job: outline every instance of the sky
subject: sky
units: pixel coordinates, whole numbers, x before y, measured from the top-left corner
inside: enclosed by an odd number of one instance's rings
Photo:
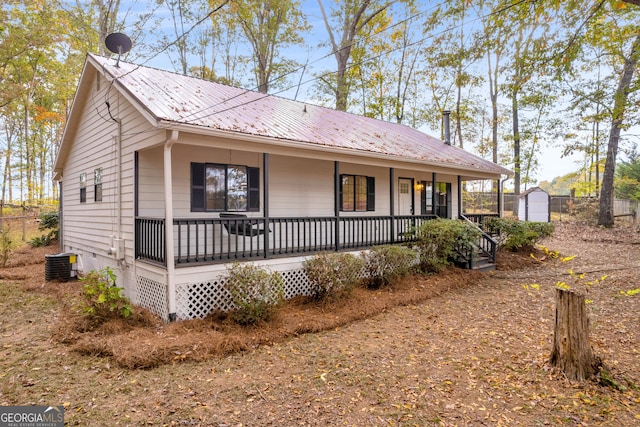
[[[302,0],[302,8],[307,15],[309,23],[312,28],[305,41],[309,47],[295,47],[287,54],[295,57],[302,63],[307,61],[311,64],[309,70],[302,76],[302,81],[309,81],[312,77],[311,71],[335,68],[335,60],[331,54],[329,47],[318,48],[319,43],[327,39],[327,35],[317,2],[317,0]],[[582,154],[576,154],[562,158],[562,140],[551,143],[552,147],[544,147],[538,157],[539,168],[535,174],[536,179],[550,181],[554,178],[580,169],[584,160]],[[144,65],[173,71],[177,71],[167,55],[163,53],[149,61],[145,61]],[[156,11],[155,16],[161,18],[161,24],[159,28],[162,29],[162,24],[166,24],[166,29],[169,34],[173,34],[172,21],[167,9],[162,7]],[[134,0],[122,0],[120,9],[123,13],[127,10],[134,14],[141,11],[138,3]],[[313,103],[303,86],[296,99]],[[296,95],[296,90],[292,89],[284,93],[279,93],[276,95],[293,99]],[[426,2],[425,8],[432,8],[434,2]],[[437,135],[437,133],[427,131],[420,129],[433,135]],[[504,165],[512,170],[514,165]],[[329,3],[325,0],[325,5],[329,8]],[[635,133],[640,135],[640,131]],[[135,51],[135,45],[132,50]]]

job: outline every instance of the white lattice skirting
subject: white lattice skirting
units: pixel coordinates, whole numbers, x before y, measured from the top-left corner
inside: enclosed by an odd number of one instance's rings
[[[231,296],[225,288],[225,279],[226,271],[223,271],[221,275],[209,281],[204,282],[182,283],[176,285],[176,316],[178,320],[182,320],[199,318],[203,318],[215,311],[228,311],[234,308],[232,303]],[[289,299],[301,295],[307,295],[311,294],[311,289],[306,274],[301,267],[294,269],[283,270],[269,269],[272,271],[278,271],[283,277],[285,284],[285,298]]]
[[[202,274],[198,274],[198,280],[186,281],[176,284],[176,320],[183,320],[203,318],[216,311],[228,311],[234,308],[232,303],[231,296],[225,288],[226,268],[218,269],[212,272],[209,278],[202,280]],[[146,276],[147,271],[138,271],[137,286],[138,304],[150,310],[165,320],[169,320],[167,287],[158,277],[154,280]],[[282,263],[264,262],[255,262],[262,268],[281,273],[285,283],[285,298],[290,299],[297,296],[312,294],[312,290],[302,266],[303,257],[291,260]],[[366,276],[366,271],[358,275],[362,278]]]
[[[169,319],[167,287],[163,281],[154,280],[148,277],[138,275],[136,278],[137,303],[142,307],[146,308],[160,317],[165,320]]]
[[[225,288],[226,269],[220,269],[211,273],[211,277],[206,280],[196,280],[176,284],[176,320],[184,320],[202,318],[216,311],[228,311],[234,308],[230,295]],[[165,320],[169,320],[168,297],[166,284],[162,278],[141,269],[137,274],[136,281],[137,304],[148,309]],[[301,261],[296,262],[289,262],[275,267],[267,264],[260,266],[273,271],[278,271],[282,276],[285,282],[285,297],[289,299],[300,295],[310,295],[311,291],[307,277],[301,266]]]

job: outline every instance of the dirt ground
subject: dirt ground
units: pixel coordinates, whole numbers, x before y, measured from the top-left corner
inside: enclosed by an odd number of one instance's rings
[[[538,426],[632,426],[640,424],[640,229],[629,227],[602,229],[571,223],[557,223],[555,235],[541,243],[548,249],[560,251],[561,257],[555,260],[538,250],[534,255],[501,253],[497,272],[479,273],[452,269],[438,276],[409,278],[391,289],[357,291],[351,299],[321,306],[295,301],[287,305],[272,323],[251,328],[239,328],[220,318],[164,324],[140,313],[132,323],[110,323],[97,329],[84,331],[69,302],[80,289],[80,283],[48,283],[44,281],[44,254],[56,252],[56,248],[25,249],[13,254],[8,267],[0,270],[0,405],[65,405],[65,425],[252,426]],[[610,385],[602,385],[596,380],[572,384],[547,365],[553,339],[555,286],[560,282],[588,294],[592,348],[604,363]],[[568,272],[585,273],[584,279],[574,279]],[[604,281],[586,285],[606,275]]]

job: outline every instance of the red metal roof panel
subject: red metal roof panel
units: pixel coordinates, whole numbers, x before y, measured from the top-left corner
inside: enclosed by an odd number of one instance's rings
[[[508,174],[512,172],[489,161],[456,147],[445,144],[440,140],[410,127],[264,94],[179,74],[120,61],[118,68],[113,60],[94,55],[89,56],[93,60],[146,108],[158,120],[198,126],[267,137],[384,155],[500,174]]]

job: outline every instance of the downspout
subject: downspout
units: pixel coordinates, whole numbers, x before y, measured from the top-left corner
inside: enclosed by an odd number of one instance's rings
[[[176,300],[175,277],[174,246],[173,223],[173,194],[172,187],[173,183],[172,176],[172,147],[178,141],[179,132],[175,130],[168,130],[166,141],[164,145],[164,188],[165,210],[165,250],[166,278],[168,297],[168,303],[169,321],[176,321]]]
[[[499,184],[498,187],[498,213],[500,219],[504,216],[504,183],[511,178],[508,176],[502,179],[498,179]]]

